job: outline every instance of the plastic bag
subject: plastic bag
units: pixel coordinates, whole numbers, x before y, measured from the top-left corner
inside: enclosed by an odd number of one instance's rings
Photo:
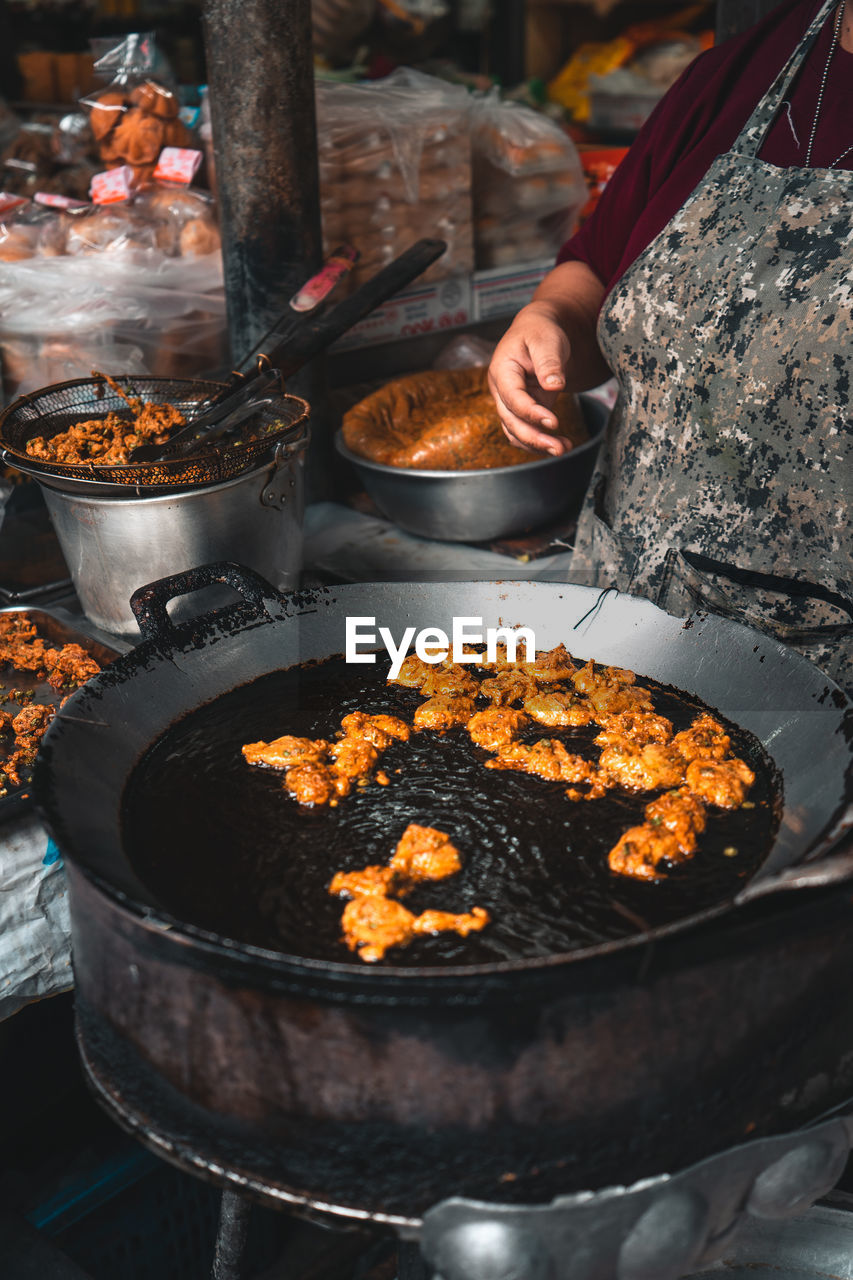
[[[552,258],[578,224],[579,214],[587,199],[587,189],[577,148],[561,127],[543,115],[519,104],[502,102],[496,90],[475,102],[472,113],[472,143],[476,261],[480,269]]]
[[[319,82],[317,86],[318,141],[323,231],[326,253],[342,241],[354,244],[361,251],[361,260],[350,276],[349,286],[352,290],[422,236],[439,236],[448,242],[447,252],[420,278],[427,281],[473,270],[469,101],[466,90],[409,69],[400,69],[382,81],[353,85]]]
[[[433,362],[432,368],[438,370],[456,370],[475,367],[485,367],[489,365],[497,343],[495,343],[471,334],[463,334],[452,339],[440,352]]]
[[[0,347],[7,399],[67,377],[88,377],[92,369],[184,377],[215,375],[228,365],[227,331],[220,253],[172,257],[156,246],[154,230],[146,247],[140,247],[125,219],[118,219],[112,248],[102,247],[51,258],[39,256],[4,263],[0,279]],[[81,220],[67,214],[77,235],[83,227],[90,241],[97,238],[93,229],[116,217],[116,209],[87,211]]]
[[[190,147],[193,137],[178,117],[180,105],[169,74],[150,33],[132,33],[95,62],[95,71],[102,75],[112,75],[111,84],[80,102],[90,109],[90,124],[102,163],[108,168],[128,165],[134,170],[134,183],[138,185],[151,179],[158,158],[164,147]]]

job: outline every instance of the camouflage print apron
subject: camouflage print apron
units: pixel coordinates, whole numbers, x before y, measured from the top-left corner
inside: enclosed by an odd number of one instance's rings
[[[799,47],[754,112],[730,152],[718,157],[685,205],[610,291],[599,315],[598,339],[620,385],[620,395],[583,509],[570,576],[574,580],[643,595],[680,617],[697,607],[732,616],[794,645],[845,686],[853,686],[853,541],[847,524],[853,486],[853,427],[848,416],[853,357],[853,173],[833,169],[777,168],[756,158],[771,123],[835,1],[827,0]]]

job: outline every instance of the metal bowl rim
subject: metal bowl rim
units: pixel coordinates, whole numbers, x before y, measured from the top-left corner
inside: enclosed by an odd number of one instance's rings
[[[483,477],[518,473],[527,475],[536,470],[556,466],[580,455],[599,445],[606,429],[605,421],[597,433],[565,454],[533,460],[527,463],[512,464],[500,467],[454,470],[408,468],[379,463],[355,453],[345,444],[342,427],[336,432],[334,440],[335,447],[339,454],[353,465],[363,467],[377,473],[391,476],[442,480]]]

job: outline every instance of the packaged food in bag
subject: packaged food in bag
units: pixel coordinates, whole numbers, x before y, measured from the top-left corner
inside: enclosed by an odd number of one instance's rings
[[[437,236],[447,241],[448,249],[420,279],[428,281],[473,270],[469,101],[466,90],[410,69],[401,69],[380,81],[354,85],[318,82],[317,90],[318,143],[324,248],[327,253],[338,243],[351,241],[361,252],[360,262],[350,277],[348,288],[353,289],[423,236]]]
[[[501,100],[497,89],[473,103],[471,137],[474,184],[474,224],[477,267],[489,268],[553,257],[578,224],[579,215],[588,195],[579,154],[573,141],[557,123],[526,106]]]
[[[81,104],[89,109],[91,127],[101,159],[107,167],[130,166],[137,185],[151,178],[159,156],[165,147],[189,147],[193,138],[179,117],[180,104],[166,64],[160,55],[151,33],[131,33],[95,62],[95,72],[112,80],[106,87],[81,100]]]

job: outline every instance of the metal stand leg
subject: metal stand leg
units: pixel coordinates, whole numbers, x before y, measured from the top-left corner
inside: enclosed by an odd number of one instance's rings
[[[245,1280],[245,1261],[249,1222],[252,1206],[251,1201],[235,1192],[224,1190],[221,1197],[220,1214],[212,1273],[212,1280]]]
[[[429,1271],[421,1253],[419,1244],[415,1242],[400,1241],[398,1245],[398,1257],[397,1280],[429,1280]]]

